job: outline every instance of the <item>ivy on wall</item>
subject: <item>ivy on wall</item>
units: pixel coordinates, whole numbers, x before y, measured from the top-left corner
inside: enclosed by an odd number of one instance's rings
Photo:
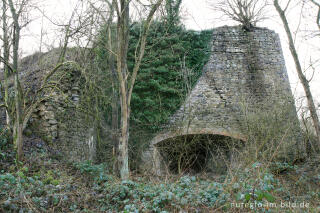
[[[149,36],[147,41],[146,50],[133,92],[131,109],[132,113],[131,120],[133,124],[152,131],[157,131],[180,106],[188,91],[196,82],[201,75],[204,64],[208,61],[211,35],[211,31],[202,31],[200,32],[187,30],[180,26],[170,27],[169,31],[163,22],[154,22],[151,27]],[[139,38],[140,28],[140,23],[134,23],[131,28],[131,35],[129,45],[128,62],[129,70],[133,67],[135,50]]]

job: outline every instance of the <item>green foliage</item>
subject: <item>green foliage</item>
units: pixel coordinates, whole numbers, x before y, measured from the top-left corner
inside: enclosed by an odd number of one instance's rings
[[[187,83],[191,88],[200,76],[204,65],[208,61],[209,55],[209,44],[211,37],[211,31],[203,31],[199,32],[195,31],[187,30],[182,27],[174,25],[168,31],[168,25],[162,21],[157,21],[152,23],[147,40],[145,53],[134,88],[132,96],[131,111],[131,120],[133,125],[137,125],[141,128],[151,130],[159,130],[159,127],[166,122],[169,116],[179,107],[187,92]],[[111,74],[108,65],[108,61],[110,52],[105,48],[108,43],[108,38],[103,28],[97,42],[96,55],[96,60],[100,67],[111,79]],[[141,27],[141,23],[132,23],[130,30],[130,37],[128,53],[128,66],[130,72],[135,64],[135,52],[139,41]],[[181,3],[176,2],[174,7]],[[112,38],[115,34],[112,30]],[[111,94],[111,89],[108,93]],[[108,112],[110,114],[110,107]]]
[[[283,201],[300,201],[308,201],[319,198],[319,189],[310,190],[304,197],[296,196],[288,190],[279,177],[272,174],[263,163],[257,162],[245,168],[218,180],[210,180],[192,176],[183,176],[174,180],[160,181],[152,181],[138,177],[134,180],[120,181],[109,174],[103,164],[93,164],[89,161],[75,164],[72,168],[73,174],[65,177],[58,168],[54,170],[43,170],[36,173],[30,172],[31,168],[24,167],[15,172],[8,173],[0,172],[0,212],[6,212],[31,211],[48,212],[52,211],[63,212],[176,212],[192,212],[196,210],[202,212],[240,212],[279,212],[278,209],[269,210],[263,207],[267,203],[279,203]],[[301,176],[296,186],[304,187],[310,184],[310,180]],[[244,206],[240,209],[231,205],[236,203],[250,204],[254,203],[262,207]],[[54,179],[47,182],[48,177]],[[295,167],[293,173],[298,173]],[[315,180],[319,182],[319,176]],[[297,191],[293,188],[293,192]]]
[[[133,212],[163,212],[186,211],[194,209],[214,211],[216,209],[221,209],[227,212],[232,210],[231,203],[239,202],[242,203],[255,202],[263,204],[267,202],[276,202],[277,200],[274,195],[281,186],[277,178],[268,171],[262,164],[257,162],[252,165],[251,167],[233,174],[233,178],[226,178],[223,183],[206,180],[202,180],[194,176],[184,176],[175,181],[159,182],[152,182],[146,181],[140,178],[135,181],[117,181],[110,179],[100,182],[96,180],[92,182],[94,189],[104,195],[98,200],[100,211]],[[259,212],[267,209],[257,209]],[[96,166],[92,165],[92,169]],[[250,210],[250,206],[246,209]]]
[[[0,159],[4,159],[6,156],[6,152],[9,147],[9,143],[8,143],[9,141],[8,132],[5,130],[0,129]]]
[[[180,15],[179,17],[180,8],[182,1],[183,0],[166,0],[165,11],[166,9],[166,14],[165,18],[167,23],[167,26],[171,27],[174,26],[178,25],[178,24],[180,21]]]
[[[15,162],[16,158],[16,151],[13,146],[11,138],[9,131],[5,129],[1,129],[1,126],[0,128],[0,171],[8,169],[9,166],[10,168],[10,163],[11,163]]]
[[[243,171],[236,174],[237,180],[232,186],[232,190],[235,197],[238,202],[250,202],[255,203],[253,202],[261,203],[268,202],[275,203],[275,198],[272,193],[274,193],[275,189],[279,186],[278,180],[267,170],[265,168],[261,163],[257,162],[253,164],[251,168],[247,168]]]
[[[123,211],[132,212],[139,211],[146,212],[171,212],[175,210],[187,209],[191,207],[198,207],[205,206],[209,208],[213,208],[226,202],[226,197],[223,193],[222,184],[214,182],[203,181],[199,182],[195,177],[185,176],[179,179],[178,181],[170,183],[160,183],[156,184],[130,181],[127,181],[115,184],[109,183],[104,184],[104,191],[106,195],[105,198],[100,201],[102,205],[102,211],[106,210]]]
[[[99,165],[94,164],[90,161],[84,161],[86,162],[75,163],[74,166],[78,169],[79,169],[81,173],[89,175],[92,177],[93,177],[94,181],[100,183],[104,181],[110,180],[111,176],[110,178],[107,174],[108,171],[107,166],[106,164],[97,164]]]
[[[91,161],[84,161],[86,162],[75,163],[75,167],[79,169],[81,172],[82,173],[86,173],[92,175],[96,175],[100,173],[100,172],[104,172],[105,168],[106,167],[102,164],[98,165],[94,165]]]
[[[45,198],[46,195],[49,195],[55,191],[58,192],[59,188],[56,188],[58,184],[54,185],[47,185],[51,183],[44,182],[47,180],[41,181],[38,176],[27,176],[23,170],[23,169],[13,173],[6,173],[0,175],[0,200],[5,200],[5,202],[0,206],[0,210],[2,210],[10,212],[14,212],[18,210],[24,210],[19,208],[18,207],[20,203],[25,201],[23,200],[31,197],[35,205],[38,205],[40,210],[45,211],[45,205],[48,205],[48,201]]]
[[[173,182],[161,183],[150,183],[140,178],[136,181],[123,181],[121,182],[116,180],[104,170],[102,165],[95,165],[88,162],[83,162],[74,165],[83,173],[91,177],[92,188],[98,193],[104,195],[98,200],[100,212],[101,211],[132,212],[172,212],[172,210],[178,210],[206,206],[206,208],[215,208],[226,203],[229,196],[223,192],[223,184],[215,182],[205,181],[201,181],[193,176],[185,176]],[[106,177],[102,179],[98,177]]]
[[[162,22],[154,22],[151,26],[146,46],[146,51],[139,72],[133,92],[131,105],[132,115],[131,119],[134,125],[150,130],[158,130],[178,108],[188,92],[187,88],[191,88],[201,75],[203,67],[209,57],[209,43],[211,36],[211,31],[205,31],[199,32],[186,30],[182,27],[176,26],[169,31],[166,25]],[[140,23],[134,23],[131,28],[131,35],[129,44],[128,62],[129,70],[131,70],[135,62],[135,49],[139,40],[140,32]]]
[[[51,184],[55,186],[59,185],[59,180],[55,179],[54,176],[53,172],[50,170],[45,174],[45,179],[43,181],[44,184]]]
[[[54,209],[59,212],[65,212],[64,209],[74,208],[74,204],[70,201],[74,188],[74,184],[66,183],[58,178],[61,178],[61,172],[49,170],[46,174],[30,173],[26,166],[21,169],[12,173],[0,173],[0,212],[28,212],[28,210],[39,212],[47,212],[51,209]]]

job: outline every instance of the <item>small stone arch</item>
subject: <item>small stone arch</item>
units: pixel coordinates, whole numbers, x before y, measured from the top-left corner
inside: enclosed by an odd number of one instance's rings
[[[227,166],[233,159],[236,153],[233,149],[239,149],[244,144],[246,139],[238,135],[234,136],[224,133],[203,132],[199,133],[183,134],[166,137],[154,144],[154,161],[157,166],[154,167],[156,173],[160,174],[167,173],[175,174],[188,173],[194,174],[204,172],[208,172],[218,174],[224,174],[227,170]]]

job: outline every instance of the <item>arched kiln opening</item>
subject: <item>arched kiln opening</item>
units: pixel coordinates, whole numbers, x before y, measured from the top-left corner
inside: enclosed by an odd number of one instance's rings
[[[156,144],[156,146],[161,156],[162,164],[168,172],[176,174],[189,173],[196,174],[194,173],[208,172],[218,174],[224,174],[227,170],[227,166],[235,156],[238,150],[243,144],[242,140],[233,138],[228,136],[213,134],[192,134],[188,135],[184,135],[178,136],[164,140]]]

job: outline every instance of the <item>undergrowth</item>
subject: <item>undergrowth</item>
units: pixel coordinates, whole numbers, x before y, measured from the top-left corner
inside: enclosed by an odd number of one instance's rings
[[[282,168],[286,168],[287,173],[281,175],[272,173],[261,163],[257,162],[245,169],[234,172],[216,179],[206,178],[199,176],[183,176],[165,180],[150,179],[150,177],[135,177],[128,181],[121,181],[109,173],[105,164],[94,164],[88,161],[79,163],[55,167],[57,162],[51,161],[46,169],[42,166],[36,171],[34,166],[20,168],[13,171],[0,171],[0,212],[133,212],[256,212],[279,212],[283,210],[291,212],[317,212],[316,206],[320,196],[319,187],[315,187],[307,193],[301,189],[311,180],[305,175],[297,175],[300,167],[283,164],[277,165]],[[280,203],[308,202],[308,209],[280,208]],[[290,177],[299,177],[299,182],[294,183],[295,187],[291,191],[287,176],[290,171]],[[319,176],[315,184],[319,186]],[[278,205],[270,208],[270,203]],[[309,196],[300,197],[304,194]]]

